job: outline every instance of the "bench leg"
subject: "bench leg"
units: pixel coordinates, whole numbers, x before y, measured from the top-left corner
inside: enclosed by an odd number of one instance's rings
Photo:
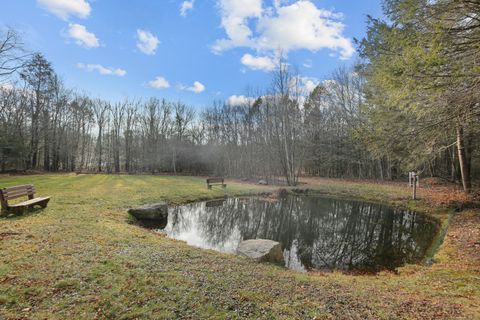
[[[43,201],[39,204],[41,207],[42,208],[46,208],[50,199],[47,199]]]
[[[25,212],[27,208],[28,207],[17,207],[13,209],[12,208],[12,212],[16,215],[23,215]]]
[[[46,208],[50,199],[45,199],[47,200],[44,200],[40,202],[35,204],[29,205],[27,207],[23,207],[24,209],[33,210],[37,204],[39,206],[43,209]]]

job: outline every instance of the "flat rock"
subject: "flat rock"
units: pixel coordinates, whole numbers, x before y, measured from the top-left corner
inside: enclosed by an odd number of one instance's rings
[[[250,240],[246,240],[241,242],[237,250],[238,254],[252,258],[259,262],[269,262],[283,265],[285,264],[283,254],[282,248],[280,243],[272,240],[264,239],[252,239]]]
[[[139,207],[129,209],[128,212],[136,218],[140,220],[163,220],[167,219],[168,215],[168,205],[163,202],[159,202],[161,203],[149,204],[143,205]]]
[[[268,182],[267,181],[262,179],[263,180],[259,180],[258,183],[260,185],[268,185]]]

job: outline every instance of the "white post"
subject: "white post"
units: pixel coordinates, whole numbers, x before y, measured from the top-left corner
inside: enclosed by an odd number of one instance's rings
[[[415,172],[409,172],[409,187],[413,188],[412,193],[412,199],[416,201],[417,189],[419,186],[419,175]]]
[[[412,199],[415,200],[417,199],[417,189],[419,186],[419,177],[417,173],[415,172],[410,172],[409,175],[409,181],[410,187],[412,187],[413,188]]]
[[[412,176],[413,178],[413,200],[416,200],[417,184],[417,176],[414,172]]]

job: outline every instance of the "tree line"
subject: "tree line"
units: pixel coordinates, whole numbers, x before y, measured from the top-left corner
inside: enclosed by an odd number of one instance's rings
[[[0,156],[1,170],[85,171],[115,173],[161,173],[217,175],[273,181],[280,179],[290,185],[296,185],[300,175],[349,178],[397,179],[414,170],[426,175],[443,177],[462,184],[467,192],[478,177],[480,99],[480,2],[465,0],[384,0],[383,4],[386,20],[369,17],[367,35],[357,41],[360,60],[353,66],[340,68],[312,90],[305,86],[305,79],[281,58],[267,88],[248,94],[242,103],[232,104],[216,101],[209,107],[199,110],[180,102],[173,102],[155,98],[141,100],[131,99],[115,102],[90,97],[67,88],[50,63],[41,53],[26,53],[17,32],[9,28],[3,32],[0,41]]]
[[[467,192],[472,189],[472,180],[478,179],[480,96],[480,2],[467,0],[384,0],[383,5],[386,20],[369,18],[367,36],[358,42],[360,55],[363,59],[360,69],[366,80],[364,92],[367,100],[365,107],[365,121],[361,134],[372,155],[378,158],[389,159],[399,168],[420,169],[428,175],[449,177],[453,181],[460,181]]]

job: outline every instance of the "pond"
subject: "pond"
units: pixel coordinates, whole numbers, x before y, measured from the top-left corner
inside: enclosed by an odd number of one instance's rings
[[[271,239],[281,243],[286,263],[286,267],[300,271],[323,270],[334,270],[372,272],[386,269],[391,270],[406,263],[418,262],[424,257],[438,230],[438,223],[428,216],[410,211],[396,209],[383,205],[358,201],[342,200],[313,196],[289,196],[281,199],[236,198],[188,204],[171,209],[164,232],[170,237],[186,241],[190,245],[231,253],[235,253],[240,242],[249,239]]]

